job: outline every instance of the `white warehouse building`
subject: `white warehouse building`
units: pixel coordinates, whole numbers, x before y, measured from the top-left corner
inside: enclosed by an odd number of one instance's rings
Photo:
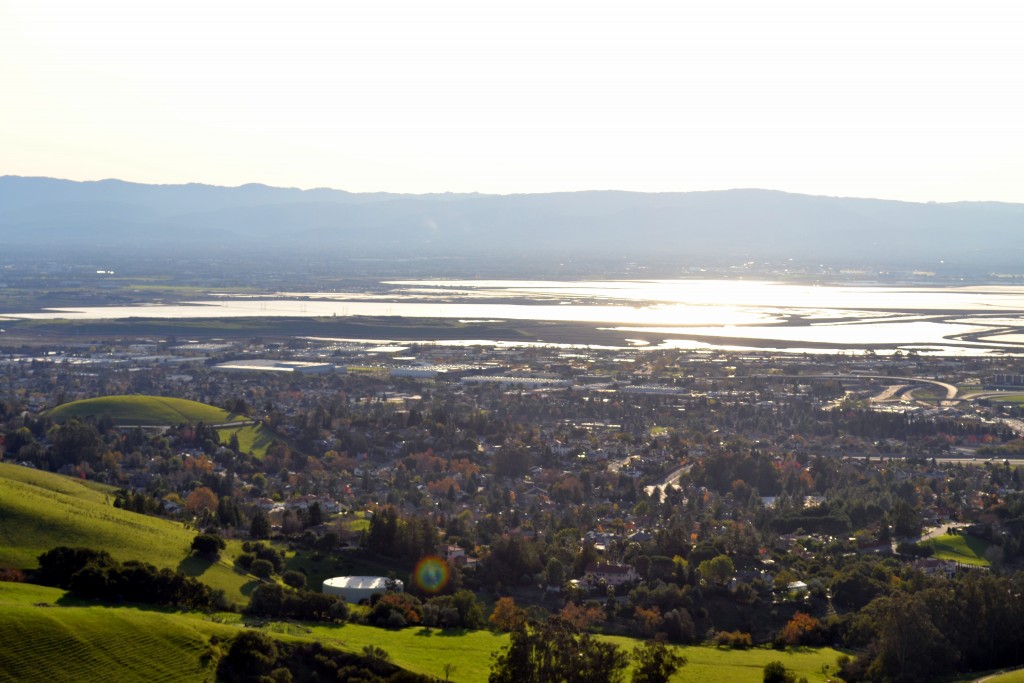
[[[373,576],[343,576],[328,579],[323,582],[322,589],[323,594],[342,596],[348,603],[357,604],[364,600],[369,600],[372,594],[386,592],[389,586],[395,590],[404,591],[404,583],[399,579],[390,580],[385,577]]]

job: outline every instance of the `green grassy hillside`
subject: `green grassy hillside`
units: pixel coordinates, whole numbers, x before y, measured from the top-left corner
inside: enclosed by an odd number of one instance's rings
[[[779,661],[798,678],[805,677],[812,683],[830,680],[824,671],[826,666],[835,671],[837,657],[842,653],[831,648],[802,648],[780,651],[769,648],[757,648],[746,650],[726,650],[711,646],[693,646],[679,648],[679,652],[687,658],[688,662],[671,680],[689,683],[759,683],[763,682],[764,666],[773,661]],[[640,641],[628,638],[612,637],[607,639],[620,645],[623,651],[630,652]]]
[[[442,631],[438,629],[405,629],[394,631],[350,624],[342,627],[311,627],[309,635],[331,645],[357,651],[367,645],[376,645],[390,652],[393,663],[404,669],[444,679],[444,664],[452,664],[457,668],[451,680],[472,683],[485,683],[493,662],[490,656],[508,644],[508,635],[484,631]],[[687,664],[671,679],[676,682],[715,683],[760,683],[764,678],[764,667],[771,661],[778,660],[799,678],[806,677],[808,681],[827,681],[824,666],[835,672],[839,651],[829,647],[780,651],[768,648],[758,648],[747,650],[727,650],[714,647],[693,646],[676,648],[687,658]],[[600,637],[618,645],[626,652],[632,652],[642,641],[620,637]]]
[[[178,523],[112,507],[113,495],[101,487],[64,476],[0,462],[0,563],[21,568],[35,568],[38,555],[57,546],[83,546],[105,550],[119,561],[137,559],[162,567],[177,569],[225,592],[231,601],[244,604],[254,579],[233,570],[233,560],[241,551],[240,542],[230,542],[218,562],[212,562],[190,555],[190,545],[197,531]]]
[[[285,439],[280,437],[261,423],[249,424],[237,427],[226,427],[217,429],[218,439],[224,444],[228,444],[233,433],[238,439],[240,452],[252,454],[258,458],[262,458],[266,455],[268,447],[276,440],[290,443]]]
[[[308,633],[325,643],[357,651],[367,645],[376,645],[390,653],[393,662],[403,668],[444,679],[444,665],[450,663],[456,667],[452,680],[483,683],[487,680],[492,662],[491,655],[508,644],[508,636],[487,631],[455,632],[424,628],[409,628],[395,631],[360,625],[350,624],[345,626],[314,626]],[[696,646],[677,648],[689,661],[672,680],[702,683],[760,683],[763,679],[763,667],[770,662],[778,660],[799,677],[804,676],[810,681],[826,681],[823,665],[834,669],[839,652],[830,648],[804,648],[794,651],[782,651],[760,648],[743,651]],[[631,652],[641,641],[623,637],[601,637],[620,646],[623,652]]]
[[[185,423],[195,423],[218,424],[246,418],[229,414],[226,410],[205,404],[184,399],[139,395],[122,395],[81,400],[57,406],[44,414],[58,423],[75,418],[98,418],[108,415],[119,425],[150,425],[169,426]]]
[[[0,650],[0,681],[63,680],[89,681],[128,680],[212,680],[216,662],[208,658],[218,650],[209,644],[212,635],[225,642],[243,627],[240,615],[213,615],[90,605],[69,600],[59,589],[0,582],[0,642],[8,644]],[[509,636],[485,631],[443,631],[438,629],[410,628],[394,631],[351,624],[340,626],[306,626],[294,623],[272,623],[263,625],[275,638],[287,640],[318,640],[327,646],[358,653],[366,644],[380,647],[389,653],[394,663],[409,670],[445,679],[445,664],[456,666],[449,680],[464,683],[484,683],[488,676],[492,655],[507,644]],[[777,659],[795,674],[813,682],[826,681],[823,666],[834,667],[838,652],[828,648],[783,652],[770,649],[724,650],[712,647],[678,648],[689,661],[672,681],[759,683],[763,677],[763,666]],[[628,638],[607,638],[629,652],[639,643]]]
[[[112,608],[96,606],[56,606],[57,601],[64,602],[63,591],[24,584],[0,583],[0,663],[0,681],[198,681],[213,680],[216,658],[203,658],[210,648],[210,636],[229,638],[238,630],[205,621],[191,615],[167,613],[129,608]]]

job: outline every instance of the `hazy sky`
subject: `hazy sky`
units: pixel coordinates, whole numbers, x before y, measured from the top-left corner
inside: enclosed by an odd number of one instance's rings
[[[272,185],[408,192],[471,191],[502,193],[589,189],[669,191],[760,187],[807,193],[943,201],[985,199],[1024,202],[1024,2],[726,0],[649,2],[507,2],[427,0],[347,2],[218,2],[214,0],[0,0],[0,174],[42,175],[85,180],[115,177],[142,182],[238,184],[260,182]]]

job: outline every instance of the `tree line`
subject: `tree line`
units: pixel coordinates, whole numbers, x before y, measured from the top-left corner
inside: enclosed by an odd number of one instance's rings
[[[62,546],[43,553],[38,557],[39,567],[32,576],[35,582],[68,590],[75,596],[113,602],[124,601],[170,606],[187,609],[231,610],[225,594],[179,572],[165,568],[159,569],[148,563],[132,560],[121,563],[113,559],[107,552],[84,548],[74,548]]]

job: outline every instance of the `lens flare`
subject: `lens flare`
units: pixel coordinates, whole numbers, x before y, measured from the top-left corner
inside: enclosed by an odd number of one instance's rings
[[[438,593],[447,586],[449,579],[449,568],[446,562],[437,556],[426,556],[417,563],[414,573],[414,579],[418,587],[426,593]]]

